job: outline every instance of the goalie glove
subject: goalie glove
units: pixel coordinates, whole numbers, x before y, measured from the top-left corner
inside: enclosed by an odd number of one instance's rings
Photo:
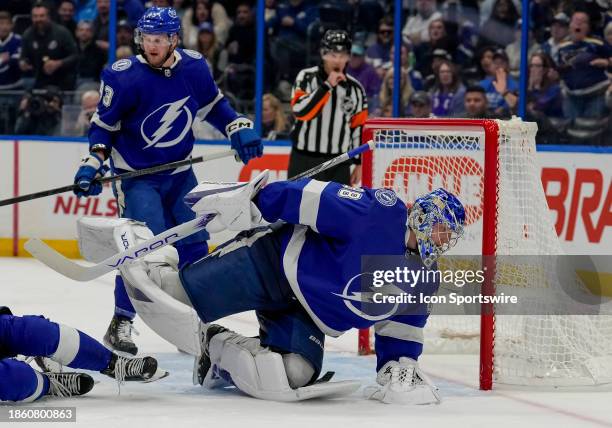
[[[265,224],[258,208],[251,200],[266,183],[268,179],[269,171],[265,170],[249,182],[203,182],[197,186],[185,196],[185,203],[199,216],[207,214],[216,214],[215,218],[206,226],[206,230],[211,233],[219,232],[226,229],[233,231],[241,231]]]
[[[375,386],[367,387],[364,392],[367,398],[371,399],[375,399],[387,404],[440,404],[441,400],[438,389],[432,382],[427,375],[421,371],[416,361],[410,358],[402,357],[397,361],[389,361],[378,371],[377,378],[377,383],[381,386]]]

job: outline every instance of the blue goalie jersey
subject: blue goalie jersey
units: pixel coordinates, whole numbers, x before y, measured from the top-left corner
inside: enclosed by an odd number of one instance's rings
[[[352,328],[366,328],[374,325],[376,334],[376,350],[380,365],[389,360],[396,360],[401,356],[410,356],[416,359],[422,351],[423,329],[428,317],[428,309],[425,304],[405,302],[401,305],[365,303],[364,295],[373,291],[371,278],[365,270],[366,266],[392,270],[399,259],[411,270],[425,269],[419,257],[404,258],[406,251],[408,209],[392,190],[351,188],[337,183],[303,179],[293,182],[270,183],[260,191],[255,202],[265,219],[270,222],[281,220],[289,223],[282,228],[282,269],[295,295],[317,325],[326,335],[337,336]],[[406,294],[425,293],[430,295],[437,292],[439,283],[422,281],[414,288],[401,288]],[[364,257],[401,256],[397,257],[377,257],[375,263],[367,266]],[[396,289],[388,294],[397,293]]]
[[[100,92],[101,98],[89,132],[90,147],[103,145],[111,156],[112,166],[120,172],[140,169],[185,159],[191,155],[194,139],[192,128],[194,121],[206,120],[225,134],[225,126],[238,116],[218,89],[204,59],[200,53],[191,50],[175,49],[175,61],[171,67],[162,69],[152,69],[141,55],[119,60],[102,71]]]

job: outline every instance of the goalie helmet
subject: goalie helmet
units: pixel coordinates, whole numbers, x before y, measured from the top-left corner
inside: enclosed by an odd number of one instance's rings
[[[439,188],[428,194],[417,199],[411,208],[408,217],[408,225],[416,236],[418,249],[423,262],[428,268],[445,252],[454,246],[463,234],[465,221],[465,209],[457,197],[443,189]],[[445,226],[450,234],[447,241],[437,245],[434,240],[433,233],[435,224],[441,224]]]
[[[349,35],[346,31],[342,30],[328,30],[324,35],[321,41],[321,54],[324,55],[330,52],[344,52],[349,53],[351,49],[351,39]]]

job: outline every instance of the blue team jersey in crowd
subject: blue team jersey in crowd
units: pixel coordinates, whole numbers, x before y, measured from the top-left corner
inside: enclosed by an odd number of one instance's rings
[[[200,53],[190,50],[176,49],[175,53],[176,61],[168,70],[152,69],[140,55],[120,60],[103,70],[101,77],[101,100],[93,117],[89,137],[90,145],[103,144],[110,150],[113,167],[120,171],[137,170],[188,158],[192,151],[194,140],[192,125],[195,120],[207,120],[224,133],[224,126],[238,116],[232,109],[219,107],[229,105],[217,87],[205,60]]]
[[[575,42],[570,40],[565,42],[560,45],[557,54],[556,62],[559,67],[560,72],[563,82],[572,95],[581,95],[588,94],[594,91],[604,91],[608,86],[608,78],[606,74],[606,68],[598,67],[590,65],[590,62],[597,58],[607,59],[612,56],[612,46],[605,44],[602,40],[592,37],[588,37],[581,41]]]
[[[21,72],[19,68],[19,61],[21,50],[21,36],[13,33],[10,33],[4,41],[0,41],[0,88],[4,89],[8,89],[15,87],[21,83]]]
[[[422,331],[427,319],[427,311],[406,311],[406,305],[401,305],[393,311],[378,307],[373,314],[353,299],[364,290],[360,281],[362,270],[362,256],[384,255],[403,256],[406,251],[408,209],[391,189],[358,189],[331,182],[304,179],[293,182],[279,182],[270,184],[261,190],[256,200],[256,204],[267,221],[273,222],[280,219],[288,223],[282,230],[282,268],[294,294],[320,329],[327,335],[337,336],[352,328],[365,328],[375,325],[377,337],[377,351],[380,363],[407,355],[418,356],[422,349],[423,338]],[[438,283],[420,284],[419,288],[432,294],[437,292]],[[420,260],[414,269],[422,268]]]

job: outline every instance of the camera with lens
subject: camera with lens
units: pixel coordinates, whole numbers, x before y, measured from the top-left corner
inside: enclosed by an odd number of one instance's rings
[[[55,109],[49,104],[56,98],[61,104],[61,93],[51,88],[45,88],[41,89],[32,89],[28,98],[28,102],[26,110],[32,117],[39,117],[48,114],[53,114]]]

